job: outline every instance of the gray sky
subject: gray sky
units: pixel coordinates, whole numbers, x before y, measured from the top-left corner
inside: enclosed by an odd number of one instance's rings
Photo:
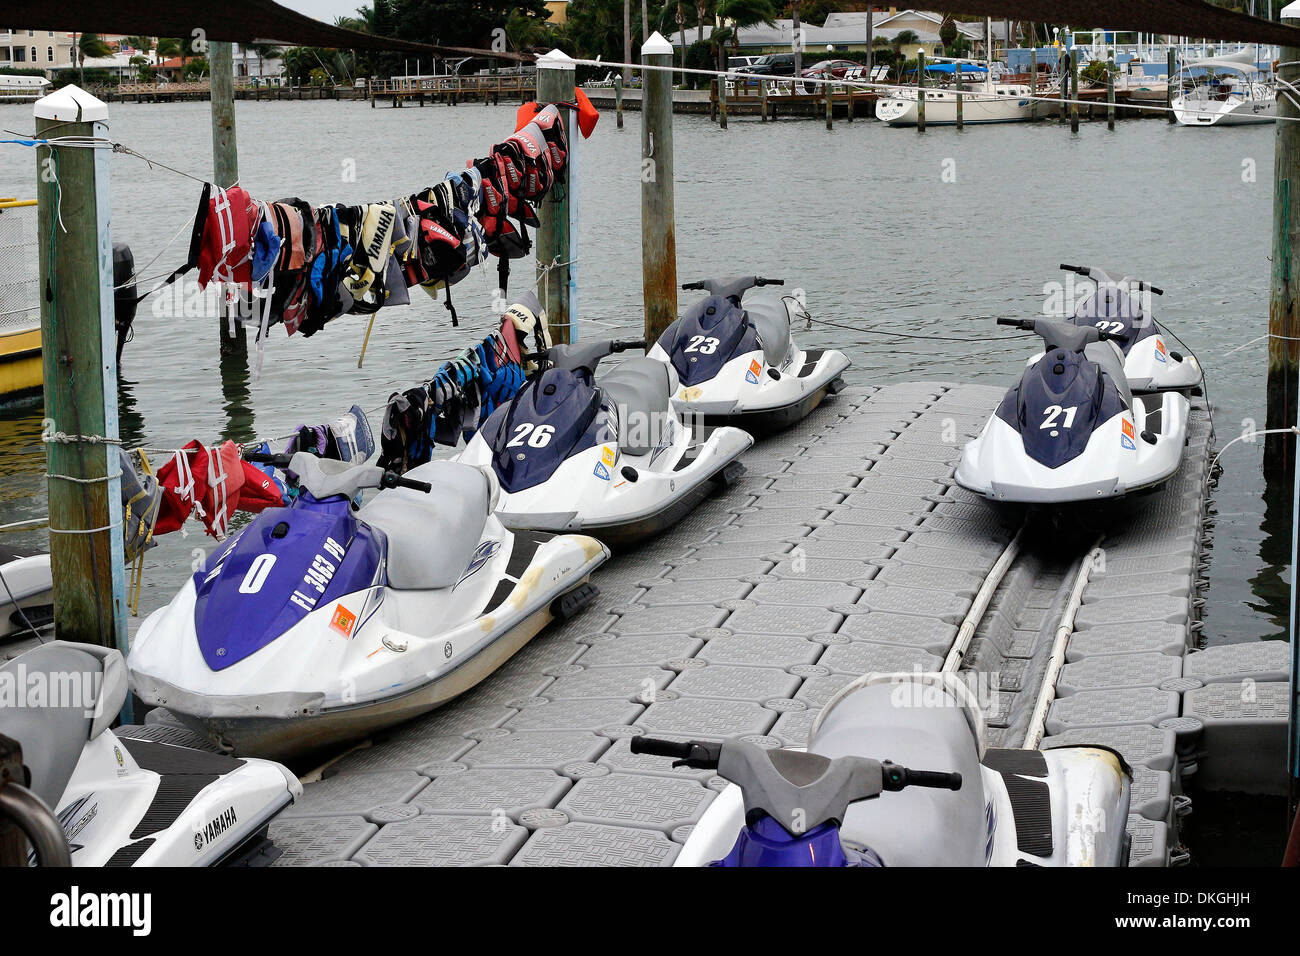
[[[366,0],[277,0],[281,5],[317,19],[332,23],[336,17],[346,15],[351,16],[358,7],[364,4]]]

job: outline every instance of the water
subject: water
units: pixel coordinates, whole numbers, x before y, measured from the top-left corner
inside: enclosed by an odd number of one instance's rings
[[[734,121],[725,133],[700,116],[675,118],[677,238],[680,279],[737,271],[779,276],[806,292],[814,316],[843,325],[800,332],[801,343],[835,346],[852,356],[852,381],[958,380],[1010,385],[1029,348],[992,323],[995,317],[1036,315],[1061,260],[1143,276],[1166,290],[1156,310],[1206,364],[1221,445],[1241,432],[1243,420],[1265,423],[1265,341],[1245,344],[1267,332],[1273,141],[1272,127],[1190,130],[1151,120],[1084,125],[1076,137],[1056,123],[931,130],[924,135],[861,121],[827,131],[816,121]],[[456,286],[461,328],[451,329],[444,308],[413,289],[413,306],[379,313],[363,370],[355,367],[367,320],[343,317],[310,340],[273,331],[260,381],[219,365],[217,320],[158,315],[144,302],[122,364],[122,430],[126,442],[173,448],[188,440],[282,436],[299,423],[327,421],[355,401],[370,409],[382,405],[392,389],[427,379],[442,359],[493,326],[494,266]],[[513,130],[514,108],[479,106],[373,109],[363,102],[237,103],[241,181],[258,197],[358,202],[412,192],[456,168]],[[1286,631],[1289,550],[1284,501],[1265,521],[1262,444],[1237,443],[1223,457],[1204,634],[1211,643],[1277,638]],[[639,114],[630,112],[620,132],[609,114],[581,149],[578,336],[640,331]],[[183,260],[199,184],[131,157],[112,158],[113,237],[131,243],[139,266],[162,254],[148,274],[167,273]],[[201,176],[212,167],[207,103],[112,106],[110,135],[154,159]],[[30,409],[0,415],[0,523],[42,515],[45,509],[40,414]],[[195,523],[188,537],[165,537],[146,561],[143,612],[164,604],[189,572],[192,549],[212,545]],[[33,196],[35,160],[30,148],[0,146],[0,195]],[[31,106],[0,106],[0,128],[31,131]],[[5,544],[45,547],[44,532],[6,536]],[[977,340],[898,339],[887,331]],[[517,289],[533,269],[521,261],[513,270]]]

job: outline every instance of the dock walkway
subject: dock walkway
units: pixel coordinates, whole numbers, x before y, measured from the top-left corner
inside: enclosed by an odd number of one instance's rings
[[[757,445],[746,458],[747,475],[671,531],[598,570],[599,602],[577,619],[544,631],[491,678],[459,700],[342,756],[306,785],[304,797],[271,826],[281,865],[484,864],[669,864],[723,782],[713,773],[672,769],[666,760],[630,754],[627,739],[636,733],[717,738],[741,734],[770,745],[804,745],[815,713],[836,689],[865,671],[940,667],[963,623],[977,625],[962,670],[978,670],[994,687],[991,745],[1016,746],[1043,681],[1060,608],[1087,555],[1028,543],[1003,576],[986,612],[972,619],[972,602],[1018,530],[1011,519],[954,485],[951,477],[963,443],[978,432],[1003,390],[974,385],[911,383],[845,390],[798,427]],[[1182,470],[1136,519],[1103,539],[1104,567],[1091,567],[1048,718],[1046,746],[1084,740],[1117,747],[1136,769],[1130,828],[1134,864],[1163,865],[1183,859],[1177,834],[1185,773],[1228,779],[1242,771],[1241,741],[1251,740],[1250,761],[1282,768],[1286,729],[1286,644],[1249,644],[1192,653],[1199,627],[1211,428],[1200,404]]]

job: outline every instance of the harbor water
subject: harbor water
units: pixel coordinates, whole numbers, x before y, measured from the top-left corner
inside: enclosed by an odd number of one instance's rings
[[[1154,308],[1205,365],[1220,447],[1263,420],[1272,193],[1273,127],[1189,130],[1156,120],[1085,123],[1077,136],[1055,122],[912,132],[862,120],[826,131],[819,122],[736,120],[723,132],[705,117],[677,116],[675,122],[677,252],[680,281],[728,272],[778,276],[805,293],[812,316],[829,323],[795,331],[801,344],[842,348],[855,363],[847,378],[861,385],[923,379],[1012,385],[1031,344],[994,324],[995,317],[1037,315],[1066,281],[1058,262],[1092,265],[1145,278],[1166,291]],[[331,420],[354,403],[378,410],[392,391],[424,381],[450,355],[497,323],[495,261],[454,288],[461,326],[453,329],[443,305],[413,290],[413,305],[379,312],[362,369],[356,366],[367,319],[343,316],[310,339],[271,330],[259,378],[236,362],[221,366],[216,315],[192,315],[170,295],[143,302],[121,366],[121,432],[126,444],[172,449],[195,437],[206,442],[286,436],[299,424]],[[514,107],[371,108],[364,102],[241,102],[237,104],[241,183],[259,198],[301,197],[313,202],[359,202],[409,193],[457,169],[514,130]],[[1260,441],[1234,443],[1222,457],[1203,636],[1210,644],[1284,637],[1288,602],[1288,499],[1267,504]],[[609,114],[580,148],[577,338],[639,336],[641,327],[640,113],[629,113],[620,132]],[[130,244],[145,277],[163,276],[183,262],[200,183],[132,157],[112,156],[113,238]],[[201,177],[212,170],[208,103],[112,106],[110,136],[153,159]],[[0,524],[44,515],[45,465],[39,405],[0,413]],[[165,536],[145,561],[142,614],[165,604],[212,541],[192,522],[187,536]],[[33,197],[37,161],[30,147],[0,147],[0,195]],[[31,106],[3,105],[0,128],[31,131]],[[45,548],[45,531],[5,535],[5,545]],[[532,263],[514,263],[512,292],[532,282]]]

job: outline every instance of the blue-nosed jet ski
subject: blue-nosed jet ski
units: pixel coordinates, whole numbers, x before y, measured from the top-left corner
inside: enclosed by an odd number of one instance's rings
[[[677,757],[676,766],[714,770],[729,783],[694,826],[674,865],[735,867],[952,866],[1127,866],[1125,823],[1130,803],[1131,771],[1113,750],[1074,745],[1046,750],[988,749],[985,738],[985,719],[973,692],[955,673],[913,673],[867,674],[845,686],[824,706],[813,725],[807,750],[767,749],[740,738],[711,742],[631,738],[631,752]]]
[[[240,753],[282,757],[350,740],[423,713],[478,684],[528,642],[553,616],[572,617],[596,596],[587,576],[610,555],[602,543],[586,536],[511,532],[492,514],[500,490],[492,471],[442,460],[423,464],[400,476],[369,464],[353,465],[299,453],[287,456],[251,455],[249,459],[276,465],[296,477],[297,494],[289,507],[263,511],[186,584],[172,602],[143,622],[127,660],[134,689],[145,702],[166,708],[221,747]],[[385,488],[358,509],[352,500],[364,489]]]
[[[1027,504],[1056,504],[1113,498],[1163,483],[1179,468],[1186,440],[1189,408],[1188,397],[1174,390],[1140,397],[1133,394],[1124,375],[1122,354],[1109,334],[1093,326],[1043,318],[1026,320],[998,319],[998,323],[1036,332],[1044,341],[1044,355],[1026,368],[1018,385],[1008,391],[979,436],[965,446],[954,477],[960,486],[996,501]]]
[[[1125,374],[1132,392],[1143,393],[1168,390],[1190,390],[1201,385],[1203,372],[1195,356],[1185,355],[1168,347],[1162,330],[1148,306],[1150,294],[1163,295],[1163,290],[1130,276],[1115,280],[1099,268],[1061,264],[1061,269],[1092,279],[1097,287],[1083,298],[1068,321],[1081,325],[1091,325],[1109,334],[1123,355]]]
[[[705,496],[743,471],[736,459],[753,444],[753,437],[737,428],[718,428],[702,441],[669,402],[677,387],[674,366],[645,357],[631,357],[596,380],[597,364],[610,354],[644,346],[644,342],[598,341],[584,344],[556,345],[536,355],[540,369],[512,401],[495,410],[456,460],[493,471],[502,486],[497,516],[508,528],[576,532],[593,535],[609,545],[621,547],[671,526],[691,511]]]
[[[809,315],[796,297],[788,295],[743,297],[750,288],[784,284],[783,280],[746,276],[726,280],[712,279],[683,284],[682,289],[707,291],[709,296],[691,306],[667,328],[647,354],[674,367],[680,384],[673,400],[675,407],[709,425],[736,425],[758,436],[793,425],[814,410],[828,394],[842,389],[841,375],[850,364],[844,353],[834,350],[801,350],[793,341],[790,324]]]
[[[280,764],[265,760],[236,758],[206,750],[199,739],[179,728],[156,726],[111,728],[128,693],[126,667],[117,649],[55,641],[33,648],[1,666],[0,733],[20,744],[31,790],[19,799],[38,799],[56,814],[74,866],[198,866],[275,858],[264,839],[269,821],[303,792],[298,779]],[[182,737],[200,746],[184,746]]]

